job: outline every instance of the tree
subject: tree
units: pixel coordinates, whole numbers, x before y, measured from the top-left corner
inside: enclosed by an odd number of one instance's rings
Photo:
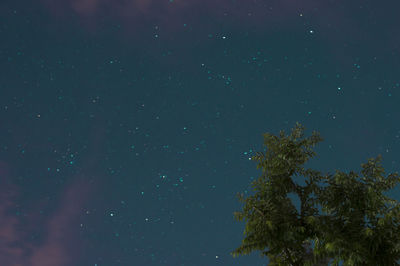
[[[400,255],[400,204],[382,193],[393,188],[400,180],[399,174],[394,173],[384,177],[385,172],[381,164],[381,154],[362,165],[362,177],[352,171],[347,174],[337,170],[332,174],[323,175],[318,171],[301,167],[309,160],[317,154],[312,150],[315,145],[323,140],[315,130],[311,137],[303,138],[304,127],[297,122],[290,135],[286,136],[284,131],[280,131],[279,136],[264,133],[264,144],[267,148],[266,153],[258,152],[251,159],[258,162],[257,169],[262,169],[262,175],[251,183],[254,194],[245,198],[243,194],[238,194],[238,198],[244,205],[242,211],[233,213],[238,221],[245,221],[244,238],[240,247],[231,253],[234,257],[248,254],[254,251],[261,251],[261,255],[268,256],[271,265],[338,265],[340,261],[345,265],[399,265]],[[300,200],[300,207],[298,211],[287,194],[296,194]],[[296,182],[301,176],[305,178],[305,186],[300,185]]]

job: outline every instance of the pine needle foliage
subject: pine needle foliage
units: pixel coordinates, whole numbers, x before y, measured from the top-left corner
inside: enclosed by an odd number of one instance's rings
[[[382,158],[380,154],[375,158],[368,159],[367,163],[362,164],[361,176],[352,171],[346,173],[336,170],[334,174],[322,174],[318,171],[304,168],[303,165],[316,154],[313,149],[322,139],[315,130],[310,137],[304,138],[304,127],[297,122],[290,135],[286,136],[284,131],[279,131],[279,137],[266,132],[263,136],[267,152],[258,152],[251,158],[257,163],[257,169],[262,169],[262,175],[251,183],[254,194],[245,198],[243,194],[238,194],[239,201],[243,204],[243,210],[234,213],[236,220],[245,222],[244,237],[240,246],[231,253],[234,257],[249,254],[254,251],[261,251],[261,255],[268,257],[271,265],[337,265],[341,262],[345,265],[399,265],[400,255],[400,204],[382,193],[395,187],[400,180],[398,173],[386,175],[381,163]],[[298,211],[288,196],[289,193],[296,193],[300,200],[300,210]],[[302,186],[295,181],[301,177],[305,178],[306,185]]]

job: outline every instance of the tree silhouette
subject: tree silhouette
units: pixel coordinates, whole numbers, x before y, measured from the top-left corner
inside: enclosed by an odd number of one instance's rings
[[[302,167],[308,160],[316,155],[312,148],[322,140],[318,132],[313,132],[311,137],[303,138],[304,127],[297,122],[290,135],[286,136],[284,131],[280,131],[279,136],[264,133],[264,144],[267,148],[266,153],[258,152],[251,159],[258,162],[257,169],[262,169],[262,175],[250,184],[255,193],[245,199],[243,193],[237,196],[244,205],[242,211],[233,213],[237,220],[246,222],[241,246],[231,253],[234,257],[251,253],[253,251],[261,251],[261,255],[268,256],[271,265],[338,265],[340,261],[345,265],[400,265],[396,262],[400,259],[400,206],[398,202],[387,197],[381,193],[393,188],[400,180],[399,175],[394,173],[384,177],[385,172],[380,163],[382,159],[380,155],[361,165],[362,169],[362,177],[352,171],[347,174],[336,170],[334,174],[322,175],[320,172]],[[296,193],[300,200],[300,211],[295,208],[287,193]],[[306,185],[302,186],[295,182],[303,175]]]

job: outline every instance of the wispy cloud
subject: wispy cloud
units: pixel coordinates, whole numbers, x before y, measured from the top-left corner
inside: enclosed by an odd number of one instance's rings
[[[247,24],[252,22],[284,20],[290,20],[302,13],[317,12],[322,18],[324,12],[328,10],[333,13],[332,7],[329,4],[314,0],[295,1],[291,0],[271,1],[257,1],[205,0],[201,1],[195,0],[127,0],[123,1],[103,0],[69,0],[63,1],[41,0],[44,5],[57,15],[74,13],[85,20],[89,19],[91,22],[102,21],[107,17],[119,18],[126,22],[131,23],[133,20],[139,23],[147,21],[152,21],[163,22],[165,27],[169,25],[176,25],[176,21],[183,22],[187,19],[192,19],[196,17],[202,18],[203,23],[206,21],[204,15],[208,18],[213,17],[227,17],[235,19],[240,18],[240,24]],[[263,25],[268,28],[268,23]]]
[[[65,187],[56,211],[50,216],[45,218],[41,228],[42,236],[40,241],[33,242],[27,236],[31,235],[36,228],[29,225],[39,220],[37,212],[29,212],[24,217],[26,225],[22,231],[22,218],[16,214],[16,209],[19,193],[19,188],[10,182],[10,174],[7,168],[7,164],[0,162],[0,178],[1,182],[0,201],[0,260],[2,265],[13,266],[23,265],[36,266],[52,266],[75,265],[72,259],[77,257],[75,246],[80,242],[78,232],[79,224],[78,220],[83,208],[82,206],[87,198],[90,188],[89,184],[81,179],[76,178],[74,182]]]
[[[70,248],[79,242],[77,238],[77,230],[79,227],[78,217],[84,211],[82,206],[88,194],[89,189],[88,184],[81,181],[76,181],[76,182],[67,187],[58,209],[53,216],[49,218],[46,226],[47,236],[42,246],[34,247],[30,260],[32,266],[73,265],[73,262],[69,260],[72,258]]]

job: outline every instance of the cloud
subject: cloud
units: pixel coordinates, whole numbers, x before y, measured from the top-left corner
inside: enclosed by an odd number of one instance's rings
[[[69,26],[72,20],[92,32],[100,32],[108,27],[118,25],[120,34],[143,38],[143,31],[147,33],[156,27],[166,36],[178,32],[184,32],[191,26],[198,32],[224,28],[229,25],[235,27],[235,29],[256,30],[261,33],[270,30],[278,30],[293,29],[303,31],[305,35],[312,29],[318,36],[322,36],[329,42],[339,43],[358,33],[358,28],[353,13],[354,7],[344,8],[338,4],[328,1],[306,0],[302,1],[288,0],[257,1],[231,0],[122,0],[118,1],[112,0],[67,0],[63,1],[47,0],[41,0],[56,20],[63,17]],[[185,23],[188,27],[183,27]]]
[[[76,221],[83,209],[82,206],[87,196],[89,188],[88,189],[88,184],[78,181],[67,187],[59,208],[52,217],[48,220],[47,227],[47,237],[42,245],[34,248],[30,260],[32,266],[74,265],[70,260],[72,257],[69,251],[69,247],[77,244],[76,233],[79,223]]]
[[[12,213],[12,209],[15,208],[16,188],[10,182],[9,176],[10,174],[8,165],[4,162],[0,161],[0,174],[1,186],[2,190],[0,194],[0,261],[6,265],[14,266],[19,265],[23,265],[22,262],[23,262],[22,258],[25,252],[25,250],[20,246],[21,242],[20,235],[17,230],[19,222],[18,218]]]
[[[49,8],[54,14],[69,14],[73,13],[82,19],[96,23],[110,17],[120,19],[128,23],[135,21],[140,24],[148,21],[163,22],[166,27],[177,24],[175,22],[183,22],[198,17],[203,23],[210,18],[221,17],[227,17],[235,19],[240,19],[240,23],[247,23],[264,21],[264,22],[280,20],[291,19],[301,13],[317,10],[322,13],[325,9],[329,8],[328,4],[321,4],[321,1],[311,0],[297,1],[291,0],[269,1],[270,2],[262,1],[201,0],[124,0],[120,1],[110,0],[66,0],[61,2],[52,0],[41,0],[43,4]],[[268,27],[268,22],[263,26]]]
[[[76,178],[74,182],[67,186],[64,190],[56,211],[51,215],[43,219],[37,212],[33,211],[29,212],[23,217],[16,214],[18,204],[19,188],[12,184],[7,164],[0,161],[0,175],[1,181],[0,202],[0,257],[1,265],[14,266],[24,265],[35,266],[53,266],[74,265],[72,258],[77,258],[74,248],[80,242],[78,233],[79,223],[77,220],[82,210],[82,206],[87,198],[90,190],[89,184],[82,179]],[[36,224],[38,220],[43,221],[41,231],[41,237],[34,243],[29,237],[38,230]]]
[[[200,31],[222,30],[229,26],[238,31],[242,30],[265,33],[270,30],[286,33],[296,31],[303,32],[305,36],[312,30],[314,38],[318,38],[328,44],[339,57],[348,45],[347,41],[376,43],[377,39],[381,40],[379,49],[393,49],[399,45],[399,30],[395,26],[396,14],[397,6],[393,4],[392,8],[374,3],[367,5],[361,0],[344,4],[333,1],[303,0],[304,1],[293,0],[250,1],[244,0],[65,0],[61,1],[53,0],[39,0],[53,16],[53,18],[69,26],[72,22],[84,27],[91,33],[113,30],[124,37],[137,37],[141,39],[153,30],[155,26],[167,37],[177,32],[185,32],[191,27],[201,36],[208,36]],[[349,50],[345,56],[346,65],[349,55],[354,52]],[[184,23],[190,27],[183,27]],[[381,31],[383,26],[386,31]],[[58,29],[60,24],[56,24]]]

